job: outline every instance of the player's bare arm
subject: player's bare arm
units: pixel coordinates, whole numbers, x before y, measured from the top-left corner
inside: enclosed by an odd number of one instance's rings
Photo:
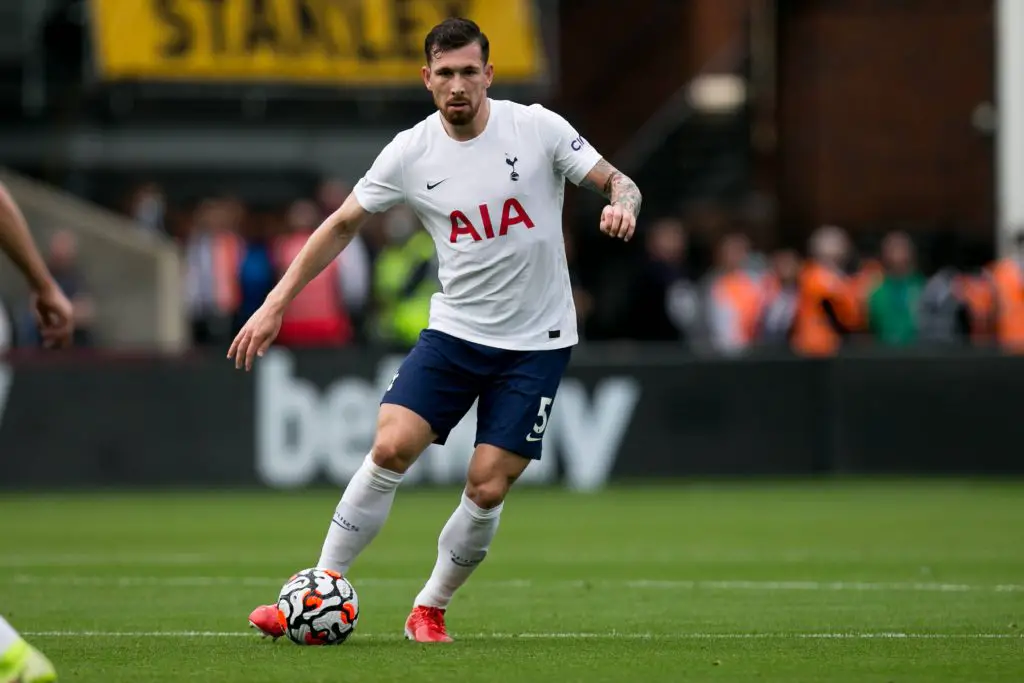
[[[26,221],[13,199],[4,187],[0,184],[0,249],[8,255],[25,277],[32,291],[32,307],[45,347],[64,346],[70,342],[73,330],[73,315],[72,306],[52,276],[29,231]]]
[[[356,199],[354,194],[350,194],[344,203],[317,228],[258,310],[253,314],[240,331],[230,346],[227,357],[235,360],[235,368],[250,370],[256,357],[262,356],[280,331],[283,315],[288,306],[305,286],[331,263],[351,241],[368,215]]]
[[[34,291],[40,291],[46,288],[52,281],[44,260],[34,242],[23,217],[15,202],[4,187],[0,186],[0,247],[8,255],[23,274]]]
[[[600,222],[600,230],[610,236],[629,241],[635,230],[636,222],[642,203],[642,196],[638,187],[634,181],[602,158],[582,181],[581,186],[591,190],[610,200],[610,204],[603,209]]]

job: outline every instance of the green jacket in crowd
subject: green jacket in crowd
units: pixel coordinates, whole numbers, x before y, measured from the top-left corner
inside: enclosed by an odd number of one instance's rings
[[[380,253],[375,266],[374,279],[375,294],[378,305],[378,333],[381,339],[409,347],[415,344],[420,333],[429,323],[430,297],[439,290],[433,241],[425,231],[418,230],[404,244],[388,246]]]
[[[887,275],[871,294],[868,301],[868,319],[870,328],[875,337],[883,344],[898,346],[913,344],[918,339],[919,325],[918,313],[920,299],[926,281],[918,273],[905,276],[895,276]]]

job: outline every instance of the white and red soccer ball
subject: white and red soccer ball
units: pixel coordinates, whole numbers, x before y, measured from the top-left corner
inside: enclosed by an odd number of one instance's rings
[[[282,586],[277,604],[278,616],[288,638],[298,645],[334,645],[343,643],[355,630],[359,616],[358,597],[352,584],[339,573],[331,570],[311,568],[297,572]]]

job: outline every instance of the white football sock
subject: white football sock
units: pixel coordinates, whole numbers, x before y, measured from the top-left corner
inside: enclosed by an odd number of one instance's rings
[[[496,533],[503,504],[488,510],[479,507],[463,493],[461,502],[442,530],[438,543],[438,558],[429,580],[414,601],[414,606],[431,606],[446,609],[457,589],[462,586],[487,554],[489,546]]]
[[[335,570],[345,575],[356,558],[376,536],[388,517],[396,491],[404,475],[380,467],[374,463],[370,453],[347,486],[337,507],[327,534],[317,567]]]
[[[0,655],[4,654],[10,646],[22,638],[9,623],[0,615]]]

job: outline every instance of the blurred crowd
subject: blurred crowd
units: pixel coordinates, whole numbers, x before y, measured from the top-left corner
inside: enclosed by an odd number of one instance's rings
[[[329,179],[320,183],[313,197],[298,198],[279,210],[255,210],[233,196],[208,197],[189,207],[171,208],[157,185],[142,186],[126,209],[145,229],[168,233],[181,244],[185,269],[185,298],[194,344],[226,346],[247,318],[258,308],[318,225],[343,203],[352,187],[341,179]],[[287,310],[277,342],[290,347],[336,347],[354,344],[374,344],[410,347],[428,320],[430,296],[439,289],[433,243],[409,209],[401,205],[381,216],[374,216],[338,258],[304,288]]]
[[[722,221],[714,231],[697,229],[691,216],[641,217],[636,248],[618,251],[615,264],[580,256],[584,225],[566,230],[566,249],[582,340],[667,342],[708,353],[733,354],[762,350],[818,356],[857,346],[976,345],[1024,351],[1024,232],[1010,255],[1000,260],[977,254],[953,234],[931,235],[924,266],[913,234],[897,230],[881,234],[877,243],[861,249],[840,226],[822,226],[802,245],[764,252],[756,248],[757,236],[740,221]],[[278,210],[256,210],[231,195],[206,198],[190,205],[170,206],[159,185],[141,185],[123,208],[145,229],[172,236],[182,248],[186,302],[193,341],[198,346],[226,346],[244,321],[255,311],[321,221],[341,204],[352,188],[344,180],[330,179],[321,183],[312,197],[298,199]],[[428,322],[430,298],[439,288],[433,243],[412,212],[401,206],[373,219],[335,262],[307,286],[287,311],[278,342],[285,346],[328,347],[364,344],[408,348]],[[58,232],[47,246],[52,269],[75,303],[79,324],[78,345],[90,345],[94,303],[76,265],[74,236]],[[28,309],[0,311],[0,345],[34,346],[38,343]]]
[[[853,347],[997,346],[1011,352],[1024,351],[1024,233],[1017,237],[1014,252],[999,260],[953,233],[928,233],[928,267],[922,266],[913,234],[898,229],[881,234],[876,244],[857,250],[850,235],[839,226],[823,226],[813,232],[803,249],[783,248],[767,252],[757,250],[749,233],[728,227],[710,239],[710,259],[690,258],[691,236],[683,219],[664,216],[643,228],[644,254],[630,276],[625,305],[617,317],[632,339],[683,343],[698,351],[732,354],[756,351],[788,351],[807,356],[828,356]]]
[[[956,267],[949,261],[928,278],[918,266],[914,242],[906,232],[895,231],[885,235],[876,253],[856,251],[848,234],[837,226],[823,226],[814,233],[804,249],[784,248],[765,253],[755,250],[748,235],[741,232],[726,232],[715,241],[710,267],[696,277],[686,274],[687,231],[682,221],[666,217],[648,228],[646,263],[635,276],[633,325],[642,339],[683,340],[698,348],[728,355],[762,348],[774,351],[788,349],[802,355],[827,356],[857,345],[907,346],[925,344],[971,344],[1002,333],[995,316],[996,283],[985,270]]]

